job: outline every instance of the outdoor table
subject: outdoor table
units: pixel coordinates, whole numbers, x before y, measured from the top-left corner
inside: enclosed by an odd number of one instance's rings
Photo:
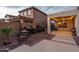
[[[18,40],[17,38],[18,43],[22,43],[28,40],[29,33],[30,32],[25,30],[25,29],[23,30],[21,30],[18,34]]]
[[[21,31],[20,34],[20,38],[24,38],[27,37],[29,32],[27,31]]]

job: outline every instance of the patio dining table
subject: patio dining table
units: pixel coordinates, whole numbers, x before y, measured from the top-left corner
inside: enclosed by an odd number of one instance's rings
[[[28,40],[29,32],[30,31],[27,31],[23,30],[19,32],[18,37],[18,41],[20,42]]]

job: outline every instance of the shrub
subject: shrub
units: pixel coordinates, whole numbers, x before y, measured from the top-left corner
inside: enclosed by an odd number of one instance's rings
[[[12,30],[10,27],[5,27],[0,29],[0,33],[4,36],[5,39],[3,40],[6,41],[8,44],[10,41],[9,37]]]

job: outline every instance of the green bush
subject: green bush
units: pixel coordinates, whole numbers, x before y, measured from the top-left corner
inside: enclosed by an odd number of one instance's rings
[[[5,37],[5,41],[9,42],[10,41],[9,38],[10,34],[12,30],[10,27],[5,27],[0,29],[0,33]]]

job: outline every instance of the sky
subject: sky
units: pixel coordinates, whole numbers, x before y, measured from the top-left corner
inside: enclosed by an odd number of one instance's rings
[[[77,8],[74,6],[34,6],[47,14],[52,14],[61,12],[75,9]],[[29,7],[30,6],[0,6],[0,18],[5,18],[3,17],[7,14],[15,15],[18,15],[18,11],[22,10]]]

